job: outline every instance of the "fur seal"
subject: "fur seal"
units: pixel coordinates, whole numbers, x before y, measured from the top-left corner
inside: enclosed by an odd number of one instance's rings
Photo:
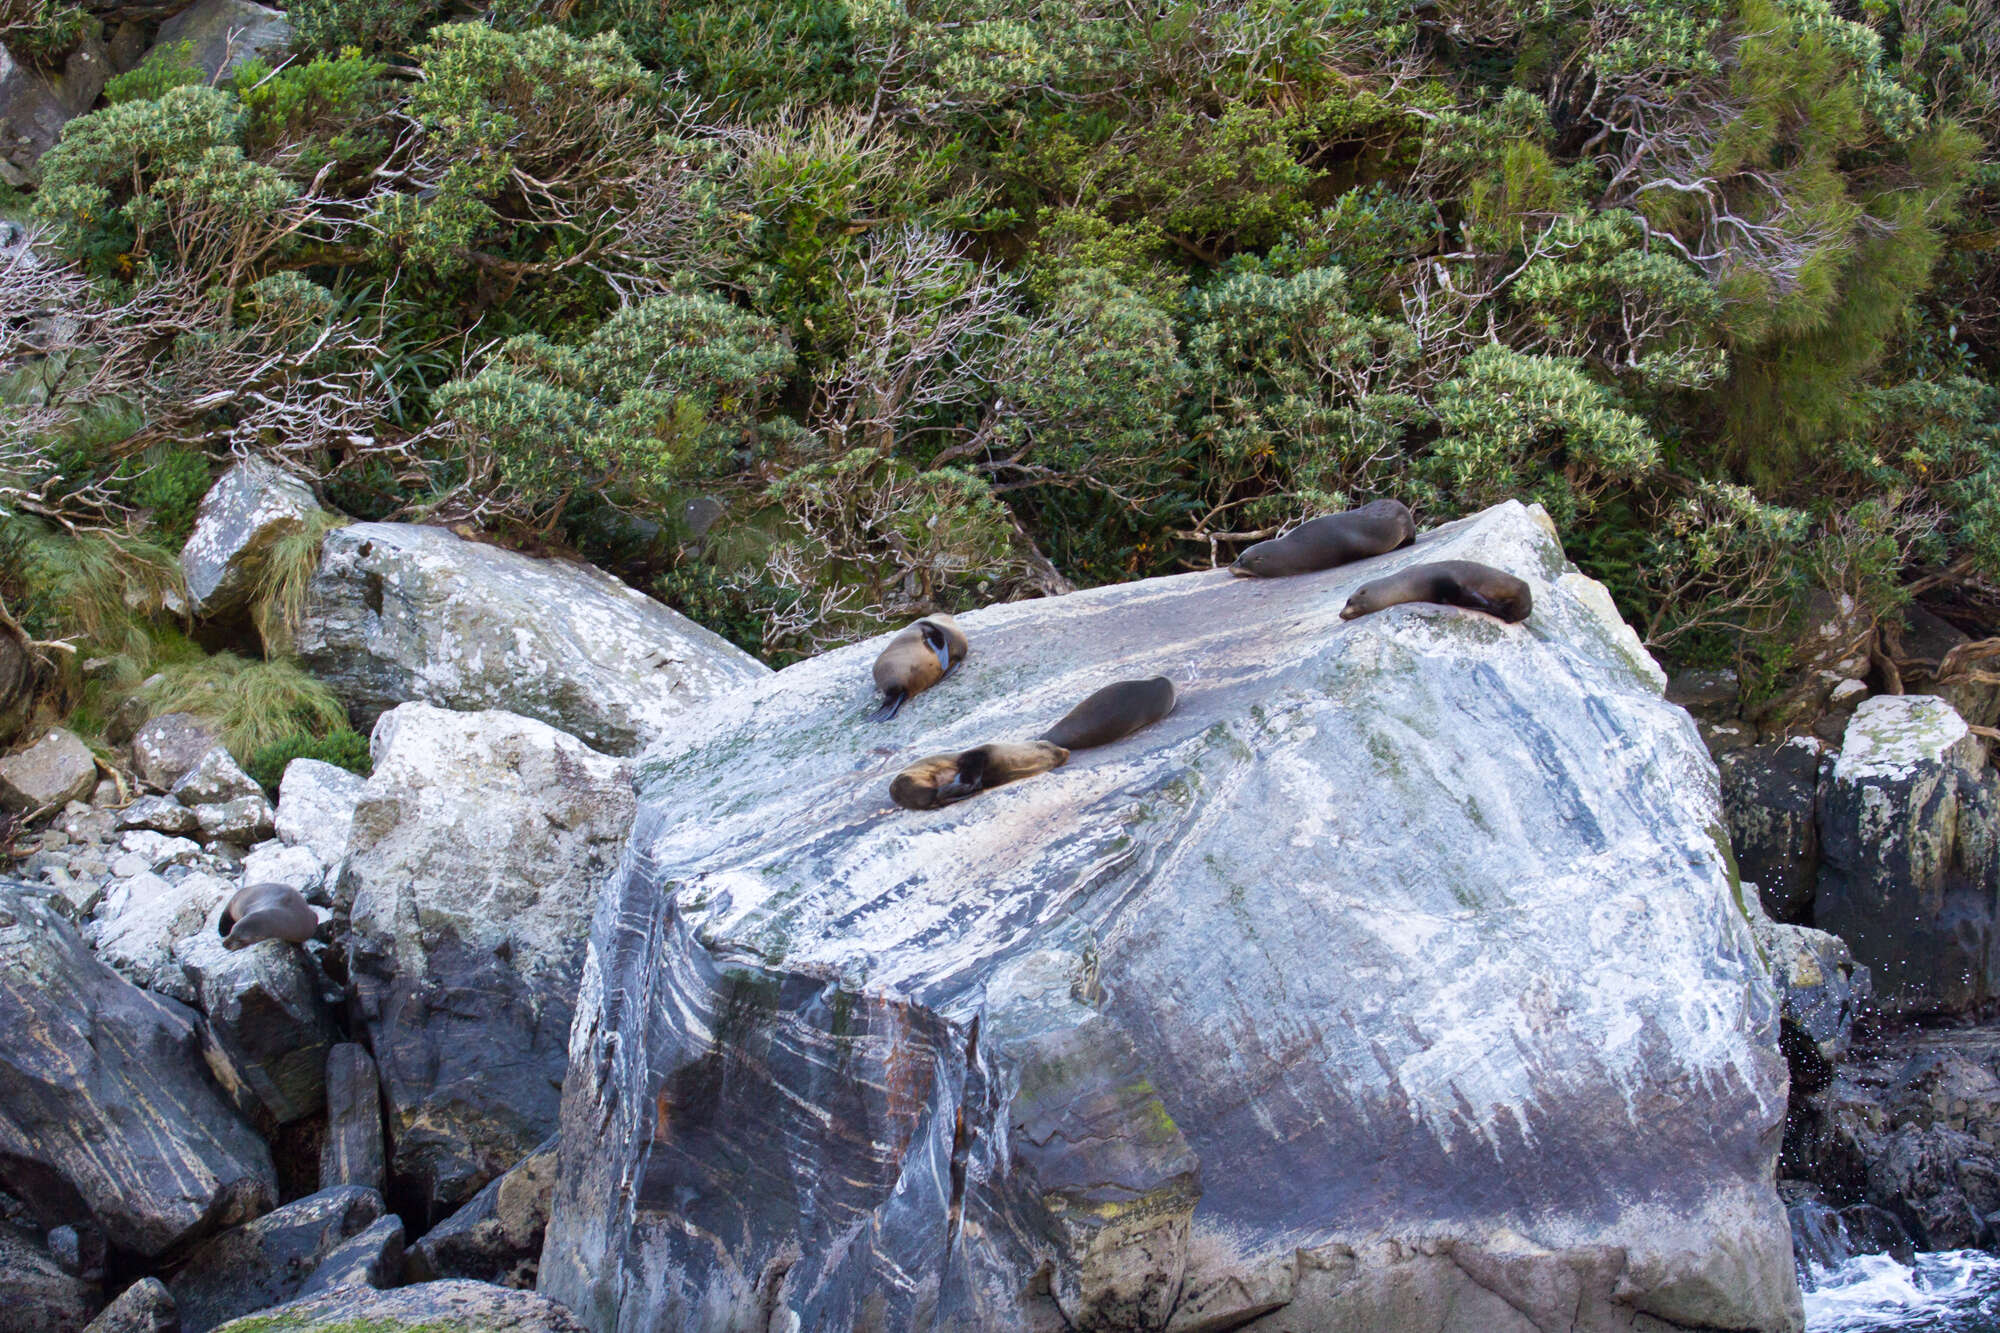
[[[904,769],[891,783],[890,794],[897,805],[910,809],[931,809],[953,803],[983,790],[1048,771],[1065,763],[1070,753],[1064,748],[1041,740],[984,744],[959,753],[932,755]]]
[[[1453,560],[1416,565],[1363,585],[1353,593],[1340,614],[1347,621],[1406,602],[1431,602],[1485,612],[1512,624],[1528,618],[1533,607],[1529,584],[1503,571],[1477,562]]]
[[[1399,501],[1384,498],[1350,511],[1313,518],[1281,537],[1254,544],[1242,552],[1230,568],[1233,574],[1245,577],[1274,578],[1321,570],[1384,553],[1415,541],[1414,521],[1409,509]]]
[[[1038,738],[1068,750],[1091,748],[1113,743],[1169,715],[1177,704],[1177,688],[1165,675],[1151,678],[1118,682],[1095,691]]]
[[[873,665],[874,684],[884,694],[884,706],[873,720],[882,721],[892,719],[906,700],[938,683],[962,661],[969,651],[968,640],[950,615],[941,613],[917,620],[894,636]]]
[[[313,937],[319,925],[318,917],[300,893],[289,885],[267,882],[246,885],[236,893],[224,909],[221,924],[231,927],[225,932],[224,947],[236,951],[267,939],[279,939],[294,944],[302,944]]]

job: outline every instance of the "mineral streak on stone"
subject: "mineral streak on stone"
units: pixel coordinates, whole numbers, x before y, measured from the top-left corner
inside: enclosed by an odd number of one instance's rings
[[[385,1189],[385,1169],[379,1080],[376,1065],[366,1048],[356,1043],[339,1043],[328,1052],[326,1072],[327,1128],[321,1151],[320,1185],[323,1190],[340,1185],[358,1185],[380,1192]]]
[[[224,1325],[216,1333],[559,1333],[584,1333],[583,1327],[559,1305],[534,1293],[512,1290],[472,1281],[455,1280],[424,1283],[386,1292],[354,1284],[304,1297]]]
[[[558,1182],[538,1288],[605,1330],[1078,1328],[1463,1333],[1800,1327],[1801,1311],[1784,1211],[1771,1183],[1787,1099],[1776,1002],[1731,878],[1715,773],[1693,725],[1601,588],[1567,566],[1544,515],[1511,503],[1426,535],[1414,547],[1327,572],[1248,585],[1219,570],[992,607],[962,619],[979,648],[954,679],[955,706],[892,738],[864,724],[877,639],[806,662],[689,715],[640,762],[640,813],[624,864],[600,902],[573,1027]],[[885,788],[907,757],[1038,732],[1099,685],[1164,671],[1184,685],[1180,708],[1150,730],[1049,773],[922,815],[891,808]],[[1347,624],[1337,614],[1353,588],[1414,562],[1473,558],[1529,580],[1537,612],[1519,627],[1453,608],[1410,605]]]
[[[439,527],[363,522],[337,531],[326,538],[298,642],[306,664],[330,685],[363,730],[394,705],[415,700],[463,711],[501,709],[548,722],[606,753],[630,754],[708,697],[769,676],[769,669],[719,636],[593,567],[534,557],[460,538]]]

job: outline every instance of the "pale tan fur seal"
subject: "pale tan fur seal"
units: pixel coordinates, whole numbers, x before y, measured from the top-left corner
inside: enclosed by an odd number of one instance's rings
[[[1246,549],[1230,568],[1233,575],[1272,578],[1322,570],[1387,552],[1410,544],[1415,538],[1414,520],[1408,508],[1397,500],[1383,499],[1350,511],[1314,518],[1276,539],[1260,542]]]
[[[1469,561],[1453,560],[1416,565],[1361,586],[1350,598],[1341,612],[1342,619],[1355,619],[1402,603],[1429,602],[1481,611],[1511,623],[1520,623],[1532,613],[1532,595],[1528,584],[1517,577],[1487,565]]]
[[[1039,738],[1071,751],[1105,745],[1123,738],[1169,715],[1177,704],[1177,690],[1172,681],[1162,675],[1146,679],[1117,682],[1092,693]]]
[[[896,634],[878,657],[873,668],[874,683],[884,696],[884,706],[873,720],[882,721],[892,719],[906,700],[940,682],[964,659],[969,650],[968,640],[950,615],[941,613],[922,618]]]
[[[300,893],[289,885],[267,882],[246,885],[236,893],[224,909],[222,924],[228,926],[224,941],[225,949],[237,950],[268,939],[279,939],[294,944],[302,944],[313,937],[319,925],[318,917]]]
[[[1070,753],[1061,746],[1040,741],[984,744],[962,752],[932,755],[906,768],[892,781],[890,795],[897,805],[910,809],[932,809],[959,801],[980,791],[1051,770],[1065,763]]]

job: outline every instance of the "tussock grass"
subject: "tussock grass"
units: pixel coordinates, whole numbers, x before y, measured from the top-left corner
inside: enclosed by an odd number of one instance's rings
[[[204,719],[217,729],[223,744],[240,763],[248,764],[259,750],[302,733],[322,737],[348,725],[347,714],[328,688],[289,660],[253,662],[228,652],[194,661],[166,666],[159,678],[139,690],[154,713],[188,712]]]
[[[291,654],[311,581],[317,567],[325,533],[349,523],[345,517],[319,509],[310,515],[302,528],[277,540],[265,553],[251,605],[251,615],[268,659]]]

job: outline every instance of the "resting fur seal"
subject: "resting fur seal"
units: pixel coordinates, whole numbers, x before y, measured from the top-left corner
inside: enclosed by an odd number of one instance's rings
[[[221,923],[230,927],[225,933],[224,948],[237,950],[268,939],[279,939],[294,944],[301,944],[312,938],[319,925],[318,917],[297,890],[286,884],[267,882],[247,885],[238,891],[225,907]]]
[[[1168,677],[1158,676],[1146,679],[1116,682],[1091,694],[1038,738],[1071,751],[1113,743],[1169,715],[1177,704],[1177,688]]]
[[[1341,619],[1350,620],[1406,602],[1431,602],[1485,612],[1510,623],[1520,623],[1530,615],[1533,603],[1529,585],[1511,574],[1477,562],[1453,560],[1416,565],[1360,586],[1352,595],[1341,612]]]
[[[968,640],[950,615],[941,613],[920,619],[896,634],[878,657],[873,668],[874,682],[885,697],[884,707],[873,719],[879,721],[892,719],[905,701],[944,679],[969,652]]]
[[[890,792],[895,803],[907,809],[930,809],[953,803],[983,790],[1045,772],[1066,763],[1068,750],[1041,740],[1021,743],[990,743],[957,753],[932,755],[904,769],[892,782]]]
[[[1313,518],[1279,538],[1256,543],[1241,553],[1230,569],[1237,576],[1274,578],[1321,570],[1384,553],[1415,541],[1414,520],[1407,506],[1393,499],[1381,499],[1347,512]]]

